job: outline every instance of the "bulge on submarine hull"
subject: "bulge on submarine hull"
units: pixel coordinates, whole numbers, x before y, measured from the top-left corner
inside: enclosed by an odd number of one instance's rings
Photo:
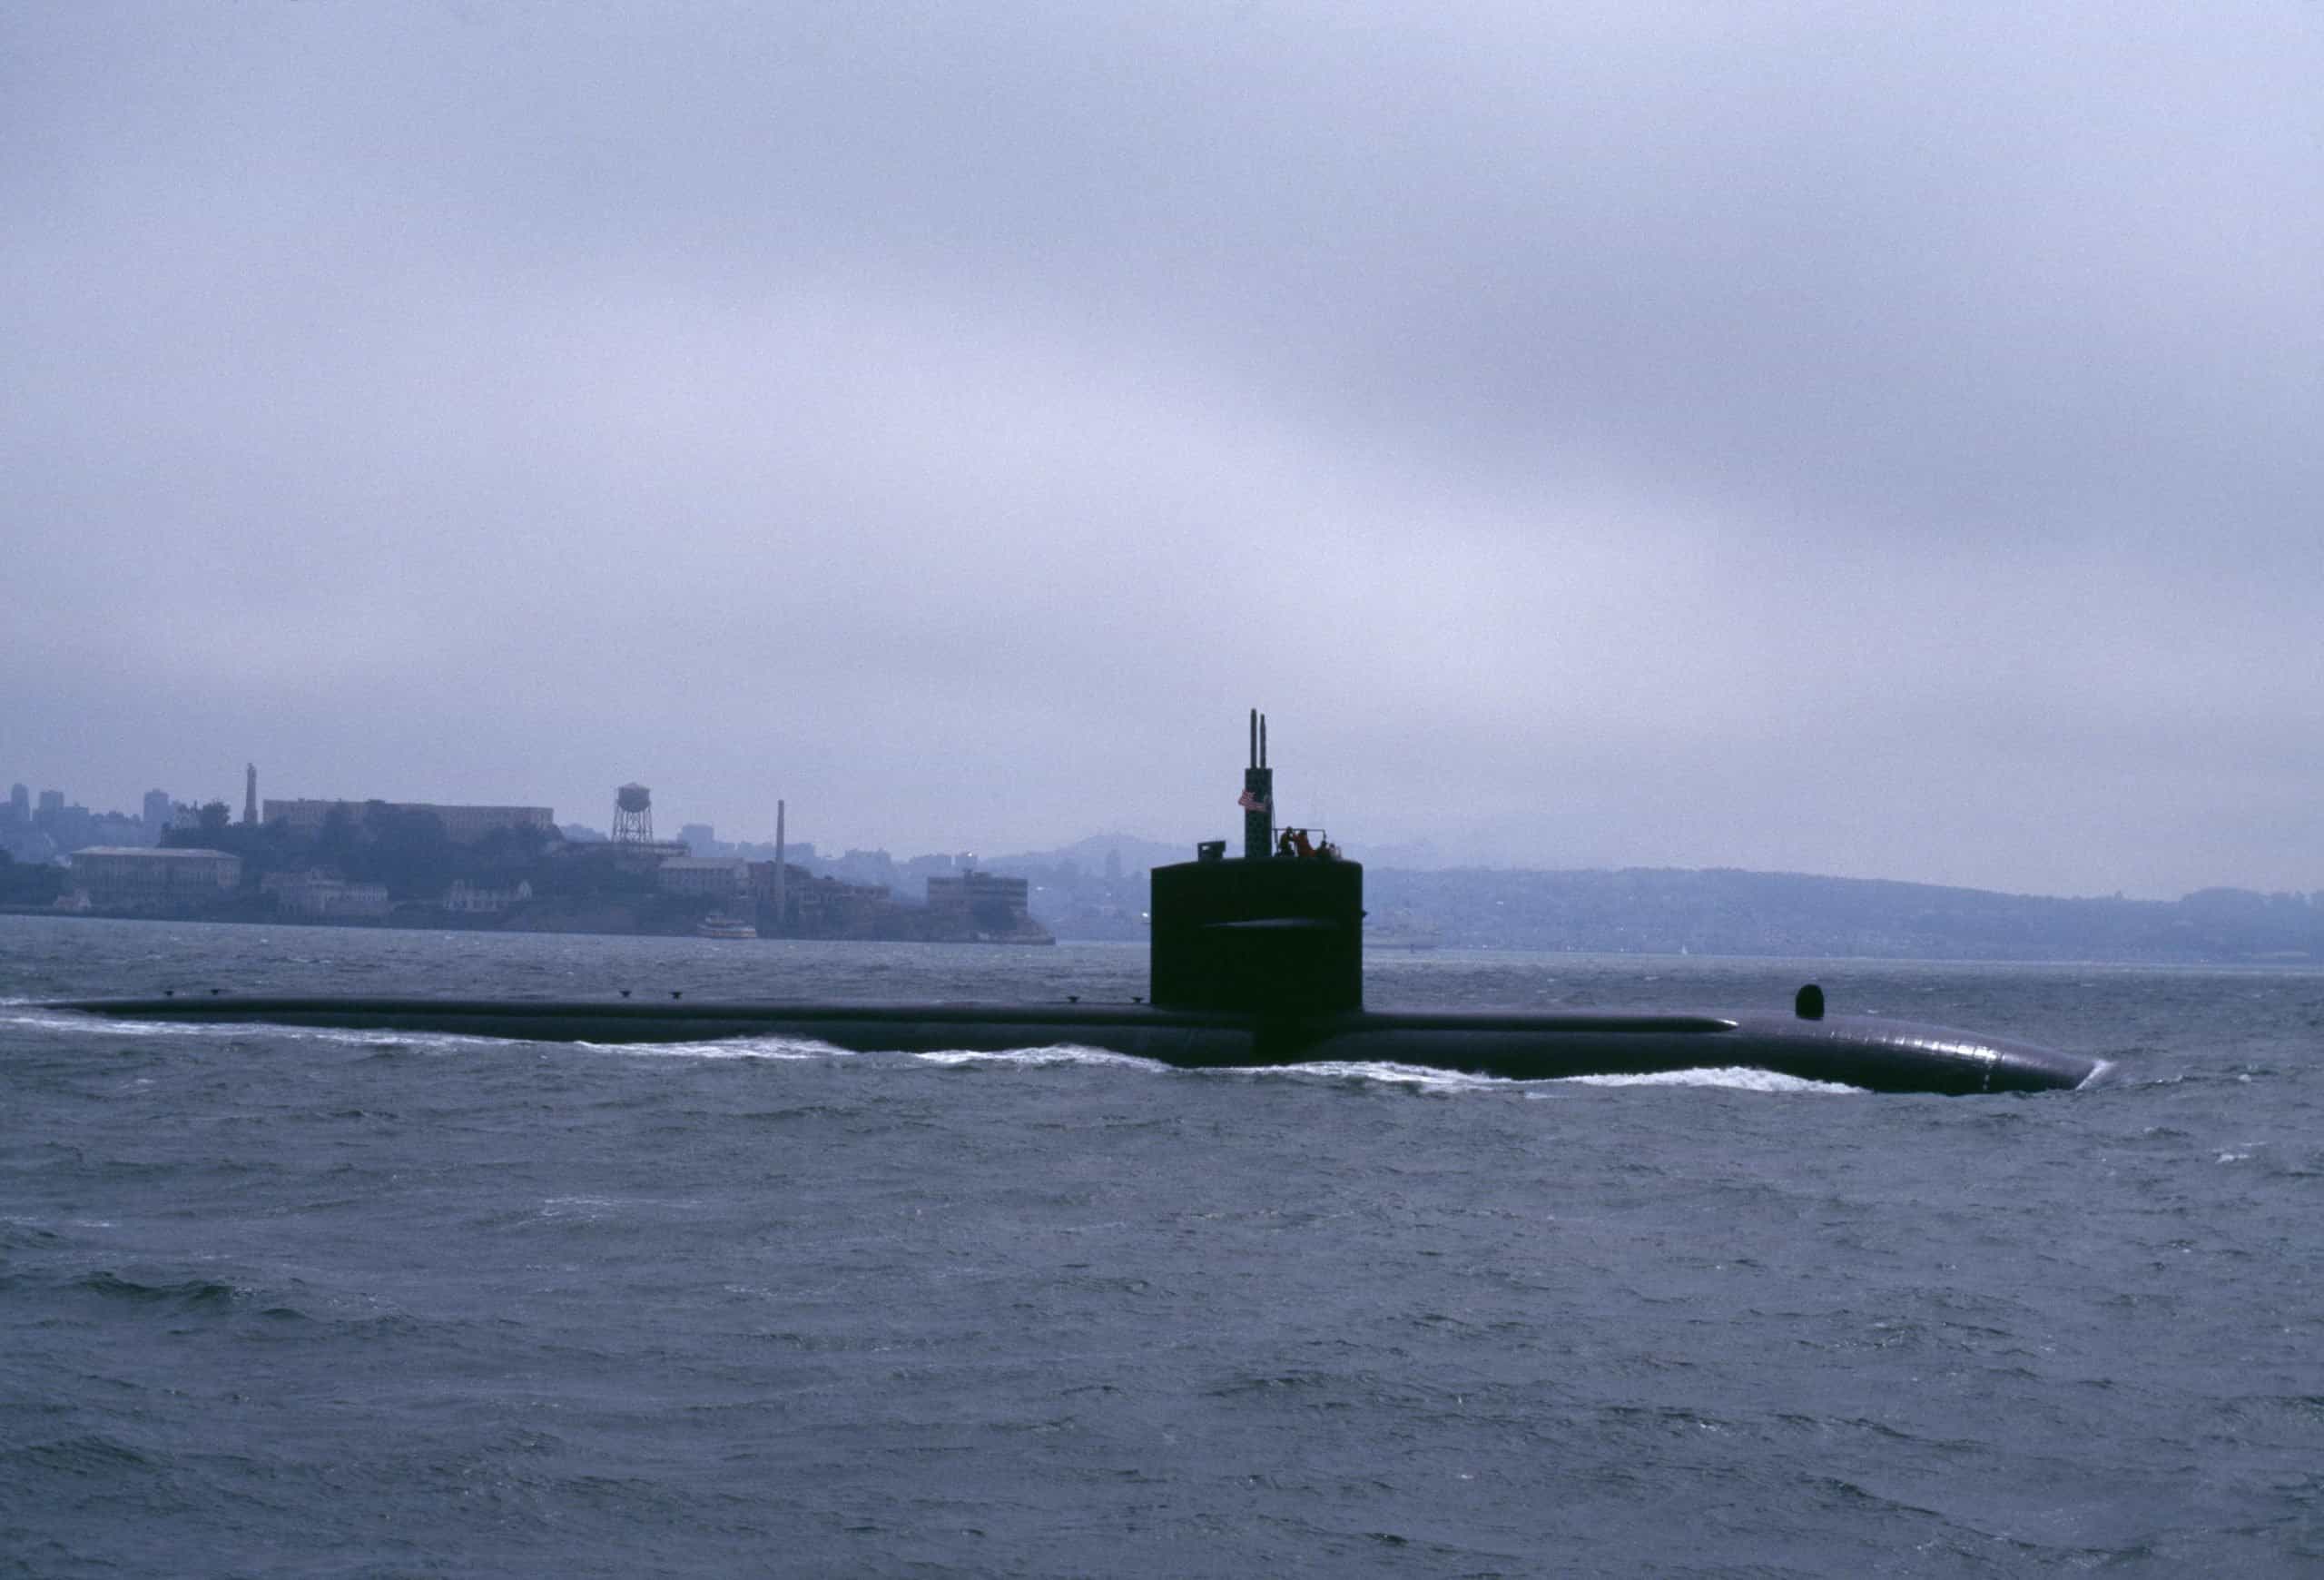
[[[1362,1005],[1362,868],[1300,829],[1276,834],[1264,722],[1254,710],[1244,794],[1245,854],[1230,860],[1219,841],[1199,846],[1196,859],[1152,871],[1151,1002],[1123,1005],[744,1002],[321,997],[202,996],[80,1001],[51,1006],[120,1018],[216,1023],[255,1023],[613,1043],[689,1042],[746,1036],[792,1036],[855,1052],[998,1052],[1064,1043],[1099,1048],[1185,1068],[1254,1067],[1323,1062],[1404,1064],[1511,1080],[1652,1074],[1706,1068],[1744,1068],[1878,1091],[1958,1094],[2078,1088],[2100,1069],[2100,1061],[2021,1043],[1877,1019],[1824,1016],[1821,990],[1802,988],[1789,1017],[1627,1012],[1545,1013],[1365,1010]]]

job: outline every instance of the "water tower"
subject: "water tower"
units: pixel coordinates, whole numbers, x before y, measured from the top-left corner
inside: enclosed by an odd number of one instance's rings
[[[618,787],[611,837],[615,843],[649,844],[654,840],[649,787],[632,782]]]

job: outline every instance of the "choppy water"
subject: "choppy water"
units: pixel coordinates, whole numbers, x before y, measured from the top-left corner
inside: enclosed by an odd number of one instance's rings
[[[1738,1074],[1658,1081],[1518,1084],[1368,1067],[1192,1073],[1065,1049],[1006,1057],[842,1056],[781,1042],[622,1050],[371,1033],[95,1024],[26,1008],[44,995],[202,990],[572,992],[1118,998],[1144,990],[1142,953],[443,934],[0,918],[0,1565],[19,1575],[1729,1575],[2317,1574],[2324,1551],[2324,974],[1452,955],[1374,962],[1375,1003],[1778,1007],[1812,973],[1836,1007],[2004,1032],[2114,1059],[2110,1083],[2083,1093],[1965,1099],[1878,1097]]]

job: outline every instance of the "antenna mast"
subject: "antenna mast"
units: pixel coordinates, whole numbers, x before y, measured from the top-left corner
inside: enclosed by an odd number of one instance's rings
[[[1244,857],[1260,861],[1271,857],[1274,840],[1274,813],[1271,770],[1266,764],[1265,719],[1256,707],[1250,711],[1248,763],[1244,791],[1238,801],[1245,813]]]

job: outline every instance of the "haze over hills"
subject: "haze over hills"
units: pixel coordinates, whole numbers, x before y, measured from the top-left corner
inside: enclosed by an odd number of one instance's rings
[[[1916,884],[1729,869],[1632,869],[1609,871],[1367,870],[1367,902],[1372,911],[1423,919],[1450,944],[1600,952],[2030,961],[2240,962],[2324,960],[2324,896],[2209,888],[2174,902],[2024,895]]]
[[[1438,865],[1426,842],[1350,850],[1364,864],[1371,938],[1406,945],[1592,952],[1955,960],[2324,963],[2324,893],[2205,888],[2174,900],[2052,896],[1898,881],[1732,868],[1518,868]],[[1051,848],[975,858],[981,868],[1028,879],[1032,913],[1063,940],[1143,940],[1147,870],[1193,857],[1195,844],[1117,831],[1093,834]],[[924,857],[897,863],[895,877],[908,890]]]
[[[1902,882],[1732,869],[1420,869],[1366,863],[1366,904],[1375,936],[1458,947],[1785,956],[2171,962],[2324,962],[2324,894],[2209,888],[2172,901],[2029,895]],[[1115,833],[1090,836],[1050,851],[990,858],[983,864],[1032,880],[1032,909],[1060,938],[1130,937],[1147,867],[1191,857],[1192,848]],[[1108,882],[1108,855],[1118,855],[1119,882]]]

